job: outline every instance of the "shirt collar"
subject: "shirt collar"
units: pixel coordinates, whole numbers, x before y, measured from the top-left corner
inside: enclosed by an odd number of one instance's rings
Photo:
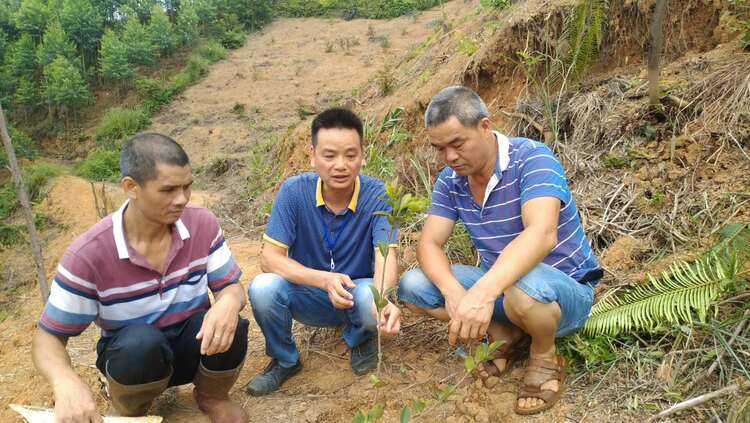
[[[509,145],[510,143],[508,137],[504,135],[497,131],[493,131],[498,145],[498,151],[496,167],[496,172],[500,173],[504,172],[508,168],[510,160],[509,153]]]
[[[119,259],[129,259],[130,257],[124,233],[124,221],[123,216],[125,210],[129,204],[129,200],[126,200],[120,208],[112,214],[113,233],[118,254]],[[190,234],[187,228],[180,218],[175,223],[175,227],[180,237],[183,241],[189,238]]]
[[[360,177],[358,174],[355,180],[355,185],[353,194],[348,207],[352,212],[356,212],[356,208],[358,203],[358,198],[360,191]],[[323,197],[322,190],[322,178],[318,177],[316,188],[316,207],[324,206],[325,204]]]

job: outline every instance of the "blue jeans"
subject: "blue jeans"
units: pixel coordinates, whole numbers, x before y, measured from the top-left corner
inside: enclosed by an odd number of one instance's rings
[[[344,325],[343,339],[350,348],[354,348],[371,338],[375,333],[377,325],[373,311],[374,304],[371,291],[368,286],[373,283],[371,278],[354,279],[355,288],[346,288],[353,296],[354,307],[344,310],[334,308],[325,291],[314,287],[292,283],[274,273],[264,273],[255,277],[248,288],[248,293],[254,317],[261,329],[266,341],[266,355],[276,359],[282,367],[292,367],[299,361],[299,353],[292,337],[292,323],[293,319],[310,326],[323,327],[332,327]]]
[[[557,337],[568,335],[582,328],[588,317],[593,301],[593,287],[596,283],[580,283],[555,268],[544,263],[540,263],[516,282],[515,286],[537,301],[544,303],[557,302],[561,310],[561,316],[556,333]],[[403,274],[399,286],[398,295],[401,300],[423,309],[430,309],[444,307],[445,301],[441,292],[426,276],[420,269],[415,269]],[[463,265],[452,265],[451,270],[455,278],[467,289],[471,288],[487,271],[481,268]],[[503,304],[504,296],[500,295],[495,303],[492,321],[508,326],[514,325],[507,316]]]

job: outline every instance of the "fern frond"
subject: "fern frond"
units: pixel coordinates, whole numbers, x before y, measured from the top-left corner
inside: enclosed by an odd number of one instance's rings
[[[695,317],[701,322],[705,322],[708,312],[721,293],[730,288],[738,271],[737,256],[721,257],[714,253],[690,263],[680,262],[674,264],[657,278],[649,274],[647,283],[631,287],[623,293],[605,298],[595,304],[583,331],[590,335],[603,334],[614,336],[624,332],[639,331],[653,332],[667,324],[692,324]]]
[[[570,15],[566,16],[565,23],[561,38],[567,41],[568,49],[562,62],[550,73],[554,75],[555,83],[559,83],[565,74],[574,80],[582,76],[586,69],[592,64],[598,53],[603,39],[606,19],[609,9],[609,0],[581,0]],[[565,69],[559,69],[562,65]]]

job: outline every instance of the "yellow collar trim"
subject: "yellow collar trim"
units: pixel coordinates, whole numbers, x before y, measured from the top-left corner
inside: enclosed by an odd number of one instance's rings
[[[348,207],[352,212],[356,212],[356,208],[358,203],[358,198],[360,191],[360,178],[358,174],[355,180],[355,185],[353,194]],[[322,178],[318,177],[316,189],[316,207],[324,206],[325,204],[322,193]]]

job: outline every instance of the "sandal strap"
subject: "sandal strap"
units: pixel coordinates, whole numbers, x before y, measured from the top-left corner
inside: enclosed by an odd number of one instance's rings
[[[534,398],[542,400],[547,403],[555,399],[559,396],[559,392],[550,390],[536,390],[530,389],[526,386],[519,391],[518,398]]]
[[[536,391],[540,391],[540,386],[551,380],[561,381],[562,377],[563,365],[561,365],[562,359],[558,358],[554,361],[541,359],[530,359],[526,368],[526,373],[524,377],[524,388],[532,388]]]

